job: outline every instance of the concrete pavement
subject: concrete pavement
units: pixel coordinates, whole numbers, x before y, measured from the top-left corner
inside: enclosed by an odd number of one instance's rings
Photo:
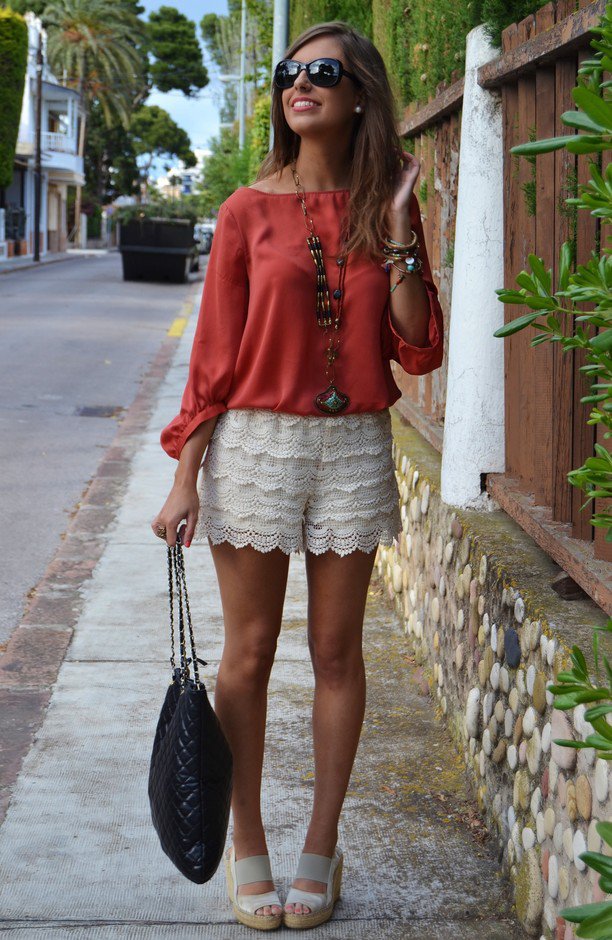
[[[44,265],[55,264],[63,261],[72,260],[77,257],[88,258],[99,256],[104,256],[109,253],[109,249],[88,249],[70,248],[64,251],[50,252],[41,257],[39,261],[34,261],[33,256],[15,257],[7,259],[0,259],[0,275],[33,268],[39,268]],[[111,249],[111,251],[116,251],[116,249]]]
[[[0,495],[4,523],[0,532],[0,553],[4,562],[0,571],[0,652],[22,617],[28,591],[39,581],[101,459],[115,437],[118,419],[129,407],[174,318],[201,287],[201,274],[190,285],[123,282],[119,252],[73,258],[59,264],[46,264],[35,270],[18,270],[0,279],[0,452],[2,456]]]
[[[78,564],[78,546],[95,544],[91,575],[81,583],[74,628],[59,620],[44,623],[44,606],[30,608],[19,654],[9,648],[9,661],[0,660],[0,689],[14,678],[18,693],[39,692],[42,672],[37,663],[38,637],[63,636],[67,648],[56,678],[51,674],[50,696],[43,720],[7,796],[8,807],[0,832],[0,930],[19,940],[45,936],[56,938],[179,940],[253,937],[254,932],[235,923],[226,897],[222,866],[208,885],[194,886],[176,871],[161,850],[151,824],[146,791],[149,758],[157,716],[169,677],[165,550],[148,528],[170,487],[175,464],[160,450],[159,430],[176,412],[183,387],[195,321],[193,315],[162,382],[165,366],[160,364],[155,399],[138,406],[148,419],[119,430],[115,462],[123,461],[124,483],[104,489],[104,472],[100,480],[102,497],[78,510],[70,550]],[[421,674],[409,657],[400,627],[376,580],[372,580],[365,629],[368,704],[363,733],[341,821],[340,842],[345,852],[343,891],[332,921],[314,931],[279,931],[283,936],[394,940],[505,940],[523,937],[473,802],[464,793],[464,773]],[[307,821],[314,781],[309,716],[312,698],[312,674],[306,642],[306,585],[302,558],[292,555],[282,631],[270,685],[263,800],[273,870],[283,898],[290,883]],[[186,553],[187,574],[199,655],[210,663],[202,672],[211,695],[223,640],[220,599],[209,548],[195,543]],[[97,529],[92,544],[87,525]]]

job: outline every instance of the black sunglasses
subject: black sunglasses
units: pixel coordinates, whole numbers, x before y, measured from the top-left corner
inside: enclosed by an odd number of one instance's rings
[[[359,81],[355,76],[344,69],[343,65],[339,60],[332,58],[318,58],[306,64],[290,59],[285,59],[278,62],[274,74],[274,83],[278,88],[286,89],[292,86],[300,73],[304,68],[310,81],[314,86],[323,87],[333,87],[339,83],[344,74],[359,85]]]

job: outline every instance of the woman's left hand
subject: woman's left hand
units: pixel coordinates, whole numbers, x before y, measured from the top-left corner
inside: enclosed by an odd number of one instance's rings
[[[402,151],[402,158],[403,166],[400,179],[392,202],[392,212],[399,212],[405,211],[408,206],[420,171],[421,165],[420,161],[413,155],[406,151]]]

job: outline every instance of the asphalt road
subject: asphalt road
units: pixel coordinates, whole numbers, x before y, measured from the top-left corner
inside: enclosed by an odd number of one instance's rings
[[[0,541],[0,650],[21,618],[28,592],[36,585],[52,557],[71,514],[115,434],[119,418],[135,397],[140,381],[157,352],[166,333],[203,274],[191,274],[191,283],[183,285],[123,282],[118,253],[73,259],[0,276],[0,452],[3,458],[0,479],[1,528]],[[93,416],[100,407],[112,417]],[[92,417],[80,414],[81,409],[93,409]]]

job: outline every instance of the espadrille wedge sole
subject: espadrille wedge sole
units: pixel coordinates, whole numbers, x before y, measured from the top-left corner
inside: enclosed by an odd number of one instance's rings
[[[270,905],[282,906],[276,890],[254,895],[238,895],[238,886],[252,882],[272,880],[269,858],[267,855],[253,856],[236,861],[233,845],[227,850],[225,857],[225,868],[228,893],[235,916],[240,923],[252,928],[262,930],[271,930],[279,927],[282,921],[282,913],[266,915],[255,913],[259,908]]]
[[[287,896],[286,903],[293,904],[300,903],[310,909],[310,913],[299,914],[283,911],[283,922],[286,927],[298,929],[305,929],[318,926],[331,918],[336,901],[340,895],[343,864],[343,853],[337,846],[331,858],[311,853],[302,853],[295,878],[305,878],[328,883],[326,893],[310,892],[291,887]]]

